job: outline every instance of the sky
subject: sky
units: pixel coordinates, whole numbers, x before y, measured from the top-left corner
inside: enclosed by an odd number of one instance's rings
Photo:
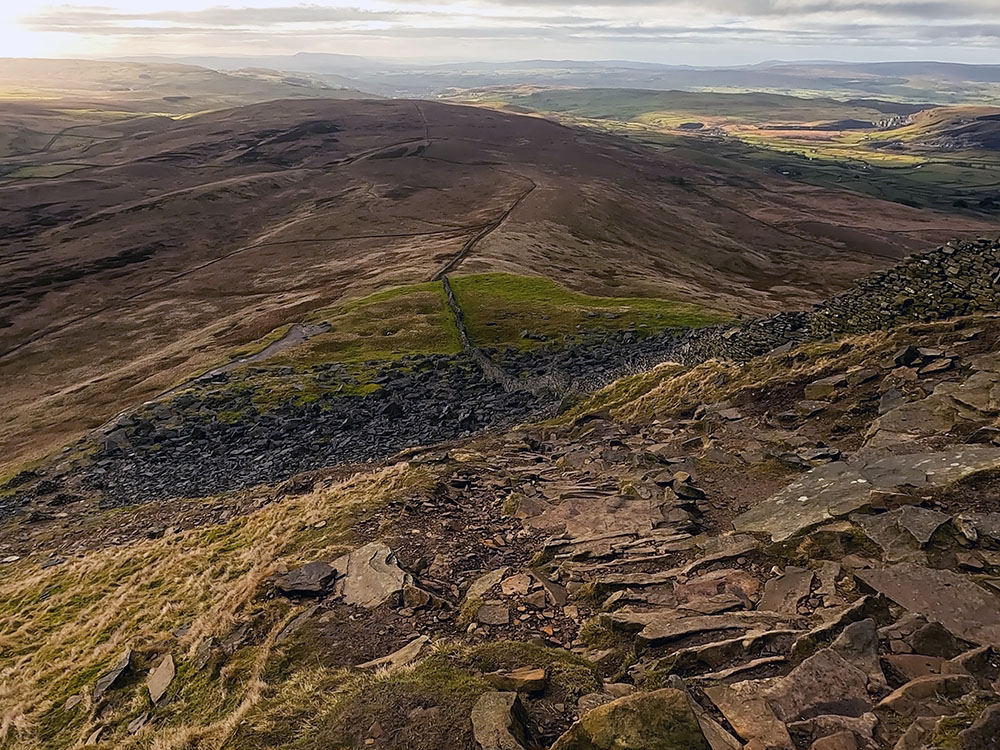
[[[409,0],[355,0],[302,3],[279,0],[239,0],[227,5],[201,0],[89,0],[59,4],[35,0],[7,0],[0,9],[0,56],[107,57],[161,54],[198,55],[252,55],[321,52],[419,60],[615,59],[695,65],[732,65],[780,59],[933,60],[1000,64],[1000,0],[620,0],[443,0],[434,3]]]

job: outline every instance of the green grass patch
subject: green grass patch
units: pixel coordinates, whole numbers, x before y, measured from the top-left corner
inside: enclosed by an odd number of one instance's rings
[[[672,328],[690,328],[714,324],[730,319],[727,314],[690,304],[658,299],[596,297],[572,291],[547,278],[519,276],[502,272],[452,278],[451,285],[463,312],[471,340],[476,346],[526,348],[540,345],[544,342],[521,338],[524,331],[544,335],[547,340],[570,338],[585,331],[634,329],[650,333]]]
[[[447,303],[443,285],[437,282],[390,289],[333,309],[316,311],[309,316],[309,323],[327,323],[331,331],[316,336],[304,345],[280,354],[273,362],[297,365],[329,361],[360,363],[378,360],[394,360],[406,355],[458,353],[461,349],[457,327]]]

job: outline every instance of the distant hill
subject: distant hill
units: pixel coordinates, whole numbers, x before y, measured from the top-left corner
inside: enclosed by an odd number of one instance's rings
[[[831,61],[771,62],[747,66],[716,67],[673,65],[627,61],[530,60],[505,62],[474,61],[443,64],[385,61],[353,56],[302,52],[296,55],[243,58],[212,56],[169,58],[209,67],[227,70],[253,66],[345,77],[362,89],[386,95],[425,96],[457,89],[497,85],[518,85],[634,88],[664,90],[762,91],[813,96],[828,95],[840,98],[876,98],[910,102],[949,104],[995,101],[1000,91],[1000,66],[926,62],[851,63]],[[140,58],[161,61],[168,58]]]
[[[224,108],[278,99],[301,98],[355,98],[370,95],[311,76],[283,73],[258,65],[228,72],[173,62],[141,63],[82,60],[6,58],[0,64],[0,101],[30,102],[54,106],[154,113],[184,113]]]

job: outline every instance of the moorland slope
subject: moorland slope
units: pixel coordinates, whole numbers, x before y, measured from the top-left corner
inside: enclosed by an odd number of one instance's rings
[[[621,138],[565,127],[543,119],[430,102],[302,100],[259,104],[187,117],[132,120],[118,136],[34,154],[32,164],[47,175],[9,174],[0,184],[0,269],[7,281],[0,293],[0,361],[5,419],[0,439],[6,464],[18,464],[197,374],[225,362],[238,348],[334,303],[383,289],[455,275],[492,272],[549,277],[572,290],[615,297],[643,296],[701,305],[718,313],[761,312],[800,306],[846,287],[852,279],[941,239],[992,231],[990,223],[887,203],[837,189],[801,185],[776,174],[733,172],[724,161],[708,163],[645,148]]]

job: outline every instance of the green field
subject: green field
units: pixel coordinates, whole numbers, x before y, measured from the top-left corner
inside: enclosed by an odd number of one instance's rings
[[[829,98],[808,99],[768,93],[724,93],[614,89],[582,89],[545,91],[511,98],[510,104],[533,111],[564,113],[593,119],[630,120],[652,124],[664,119],[670,123],[696,121],[703,119],[748,124],[786,123],[791,124],[854,119],[875,121],[883,118],[886,113],[879,109],[848,104]]]
[[[882,129],[809,129],[852,120],[875,123],[892,116],[897,104],[870,100],[840,101],[829,98],[804,98],[766,93],[737,93],[585,89],[556,89],[531,92],[494,90],[478,98],[478,103],[523,112],[537,112],[571,125],[619,134],[653,147],[671,149],[677,156],[732,169],[734,163],[823,187],[842,188],[911,206],[981,215],[1000,215],[1000,150],[995,149],[1000,122],[981,124],[982,147],[965,147],[953,137],[982,115],[999,113],[1000,109],[984,107],[935,107],[909,115],[909,122]],[[683,130],[684,123],[701,123],[701,130]]]

